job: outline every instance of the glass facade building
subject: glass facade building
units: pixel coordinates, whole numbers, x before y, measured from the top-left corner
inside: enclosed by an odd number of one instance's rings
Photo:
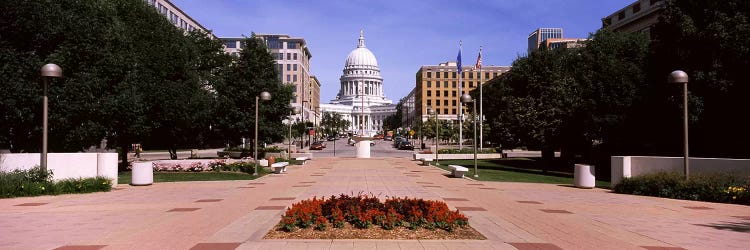
[[[528,53],[530,53],[537,50],[542,42],[550,38],[563,38],[563,28],[540,28],[535,30],[529,35],[528,40]]]

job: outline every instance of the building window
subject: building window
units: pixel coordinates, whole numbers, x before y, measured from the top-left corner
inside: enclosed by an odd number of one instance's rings
[[[169,13],[170,21],[174,24],[176,25],[178,21],[178,16],[171,11]]]
[[[236,48],[236,41],[226,41],[225,44],[226,47],[229,48]]]
[[[472,73],[474,72],[469,72],[468,74],[468,78],[471,79],[473,79],[474,74]]]
[[[287,82],[291,82],[291,75],[286,75],[286,80]]]
[[[462,88],[466,88],[466,82],[462,82],[461,85]]]
[[[291,71],[291,64],[288,64],[286,65],[287,71]]]
[[[297,64],[294,64],[293,67],[293,71],[297,71]]]
[[[452,91],[452,97],[456,97],[456,91],[454,91],[456,90]],[[456,103],[452,104],[455,105],[455,104]]]
[[[287,48],[290,49],[296,49],[297,47],[297,43],[295,42],[287,42]]]
[[[493,78],[498,76],[498,73],[496,72],[493,73]]]
[[[456,81],[453,81],[452,83],[452,87],[455,88],[456,88],[457,84]]]
[[[625,19],[626,16],[624,11],[619,13],[618,14],[618,20],[620,20],[620,21],[624,19]]]
[[[456,72],[452,72],[452,78],[454,78],[455,80],[456,76]]]
[[[448,78],[448,72],[444,72],[444,77],[442,78]],[[455,77],[455,72],[454,75]]]
[[[432,73],[431,75],[432,72],[427,72],[426,75],[427,78],[431,78],[432,76],[431,77]]]
[[[431,88],[431,81],[427,81],[426,83],[426,87]]]
[[[426,92],[428,97],[431,97],[433,95],[431,94],[432,92],[428,90],[427,92]]]
[[[155,0],[149,0],[147,1],[149,5],[154,6],[155,4]]]
[[[437,97],[442,96],[439,94],[441,94],[439,90],[437,90],[436,89],[435,94]]]
[[[188,31],[192,31],[196,29],[195,28],[193,25],[188,25]]]
[[[452,114],[457,114],[456,109],[452,109]]]
[[[436,106],[440,106],[441,104],[440,100],[436,100],[435,104],[436,102]]]
[[[293,53],[293,60],[297,60],[298,58],[297,53]]]
[[[445,106],[450,106],[448,104],[448,100],[443,100],[444,107]],[[447,111],[446,112],[447,114]]]
[[[448,114],[448,109],[446,108],[444,109],[443,110],[443,114]]]
[[[436,74],[435,73],[435,78],[440,78],[441,75],[440,72],[435,72]]]
[[[293,75],[293,82],[297,82],[297,75]]]
[[[291,53],[287,53],[287,60],[291,60]]]
[[[473,88],[474,87],[474,83],[473,82],[469,82],[469,88]]]
[[[640,3],[635,3],[632,8],[632,13],[636,13],[640,11],[641,9]]]
[[[426,104],[428,105],[426,106],[431,106],[431,100],[427,100]]]
[[[448,92],[446,89],[444,92],[444,96],[448,97]]]
[[[485,79],[489,79],[490,78],[490,74],[488,73],[489,72],[485,73]]]
[[[448,88],[449,84],[448,86],[448,81],[444,81],[444,85],[443,83],[444,88]]]

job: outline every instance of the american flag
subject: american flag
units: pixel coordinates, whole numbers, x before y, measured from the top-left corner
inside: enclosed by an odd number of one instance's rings
[[[482,63],[481,50],[479,53],[475,67],[476,69],[480,69],[482,67]]]

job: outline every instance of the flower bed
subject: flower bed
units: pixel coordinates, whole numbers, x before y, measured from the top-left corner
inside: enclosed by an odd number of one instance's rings
[[[408,198],[387,198],[384,203],[374,196],[363,195],[351,196],[343,195],[327,198],[315,198],[298,202],[286,211],[277,227],[265,238],[284,238],[291,235],[304,238],[349,238],[358,235],[369,235],[373,233],[350,233],[347,229],[374,230],[376,235],[388,235],[391,230],[402,232],[403,231],[419,232],[430,231],[427,235],[437,232],[441,235],[450,235],[454,232],[458,235],[469,235],[459,238],[468,239],[485,239],[479,233],[469,227],[467,217],[458,211],[451,211],[445,202]],[[302,236],[296,231],[301,231],[310,236]],[[343,235],[336,236],[336,232],[349,234],[349,236]],[[322,232],[327,230],[333,230],[334,234]],[[415,238],[402,235],[396,238]],[[457,238],[445,236],[439,238]],[[317,231],[321,233],[314,233],[310,231]]]
[[[180,160],[158,161],[153,162],[153,166],[154,172],[194,172],[217,171],[243,172],[250,173],[254,173],[254,163],[235,160],[218,159],[216,160]]]

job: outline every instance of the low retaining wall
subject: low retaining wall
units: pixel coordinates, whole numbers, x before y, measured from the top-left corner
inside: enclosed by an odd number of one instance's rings
[[[72,178],[87,178],[100,176],[110,178],[113,186],[117,185],[118,177],[118,157],[117,153],[48,153],[47,158],[47,168],[53,172],[53,179],[58,180]],[[17,169],[24,170],[40,165],[40,153],[10,153],[0,155],[0,171],[12,171]]]
[[[612,187],[621,182],[623,178],[632,177],[659,172],[674,172],[683,173],[684,169],[683,163],[684,157],[667,157],[645,156],[611,156],[611,183]],[[691,158],[689,160],[689,168],[690,174],[715,174],[726,173],[739,176],[750,176],[750,159],[703,158]]]
[[[438,154],[438,158],[441,160],[465,160],[474,159],[474,154]],[[477,159],[498,159],[503,158],[501,153],[491,153],[489,154],[486,153],[482,154],[477,154]],[[413,160],[417,160],[423,158],[430,158],[435,159],[435,153],[427,154],[416,153],[412,155],[414,156]]]
[[[278,159],[279,158],[288,158],[289,156],[289,154],[285,152],[280,152],[282,153],[266,153],[266,157],[272,156]],[[299,152],[301,153],[292,153],[291,156],[292,158],[303,157],[307,157],[311,159],[313,158],[313,153],[305,153]]]

